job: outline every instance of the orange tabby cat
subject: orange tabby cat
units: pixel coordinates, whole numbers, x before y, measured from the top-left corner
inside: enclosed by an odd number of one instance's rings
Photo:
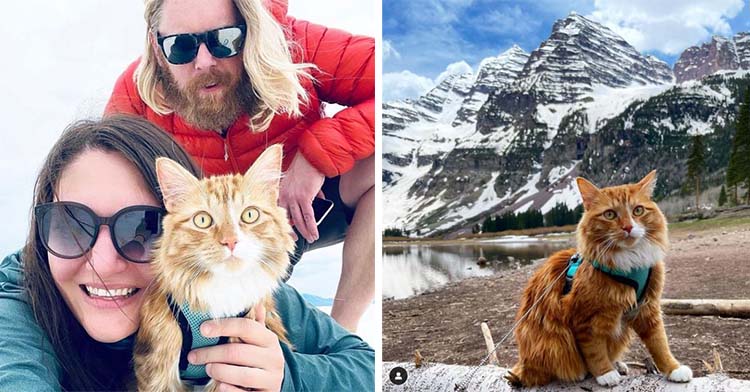
[[[166,158],[159,158],[156,163],[158,179],[168,213],[163,220],[163,233],[153,261],[155,277],[141,311],[141,320],[134,351],[134,360],[138,389],[142,391],[175,391],[186,390],[180,379],[181,354],[183,335],[174,310],[184,303],[192,310],[208,313],[212,318],[236,317],[239,313],[253,319],[255,305],[262,303],[267,310],[266,325],[286,343],[285,330],[274,308],[272,293],[286,274],[289,262],[288,255],[295,248],[285,209],[277,206],[282,157],[282,146],[276,145],[267,149],[244,175],[227,175],[198,180],[176,163]],[[212,380],[206,387],[207,392],[215,389],[215,384]]]
[[[611,386],[618,384],[622,374],[627,374],[627,366],[619,360],[629,345],[633,330],[643,341],[658,368],[672,382],[688,382],[692,377],[692,369],[678,363],[669,350],[659,304],[664,282],[664,257],[668,244],[666,220],[651,197],[656,181],[656,172],[652,171],[638,183],[600,189],[583,178],[576,178],[583,201],[585,211],[576,231],[578,248],[556,252],[533,275],[524,291],[516,319],[520,320],[538,298],[542,298],[514,332],[519,347],[519,360],[506,377],[512,384],[527,387],[547,384],[554,380],[579,381],[591,373],[600,385]],[[646,277],[643,284],[632,286],[616,275],[632,277],[639,271]],[[571,262],[581,261],[566,288],[566,272]],[[641,287],[640,301],[635,287]],[[541,297],[551,284],[550,290]],[[579,257],[571,259],[576,252]]]

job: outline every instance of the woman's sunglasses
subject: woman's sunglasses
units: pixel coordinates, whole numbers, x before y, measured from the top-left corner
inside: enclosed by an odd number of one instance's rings
[[[161,235],[161,224],[162,218],[167,212],[163,209],[158,207],[137,205],[124,208],[110,217],[100,217],[85,205],[73,202],[54,202],[35,206],[35,216],[38,233],[45,248],[52,254],[60,258],[73,259],[81,257],[93,247],[98,237],[100,226],[105,225],[109,227],[112,242],[117,252],[128,261],[139,263],[145,263],[150,261],[154,241]]]
[[[177,65],[189,63],[194,60],[197,55],[201,43],[205,43],[211,55],[217,58],[226,58],[234,56],[238,54],[243,44],[246,28],[245,24],[220,28],[196,34],[190,33],[177,34],[164,36],[158,35],[157,41],[164,55],[169,63]]]

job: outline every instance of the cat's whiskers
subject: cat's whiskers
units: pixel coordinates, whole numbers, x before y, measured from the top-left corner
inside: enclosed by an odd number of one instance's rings
[[[610,235],[611,234],[607,234],[603,237],[607,237],[604,241],[599,243],[596,248],[596,252],[595,257],[598,260],[602,261],[617,244],[617,238]]]
[[[259,258],[258,260],[261,264],[266,266],[270,268],[273,268],[273,264],[272,266],[271,262],[264,260],[266,259]]]
[[[660,238],[654,233],[647,231],[646,232],[643,238],[643,239],[648,240],[654,244],[659,244],[660,242]]]
[[[255,259],[262,264],[272,269],[274,268],[274,267],[273,263],[269,261],[264,257],[258,257],[260,258]],[[273,249],[273,248],[266,245],[262,245],[261,248],[261,252],[262,256],[264,256],[270,253],[266,251],[274,250]]]
[[[594,257],[598,257],[599,253],[599,247],[603,244],[603,240],[609,236],[609,234],[608,233],[604,233],[600,235],[592,238],[592,242],[596,243],[596,245],[593,250],[593,255]]]

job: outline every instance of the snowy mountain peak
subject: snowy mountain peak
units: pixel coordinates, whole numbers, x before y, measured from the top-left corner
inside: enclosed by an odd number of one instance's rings
[[[711,40],[719,43],[729,43],[732,41],[725,37],[718,35],[713,35]]]
[[[511,47],[504,52],[499,55],[498,57],[508,56],[519,55],[528,55],[528,53],[522,48],[518,45],[514,43]]]
[[[426,94],[417,100],[416,106],[423,108],[436,115],[442,113],[445,104],[454,101],[461,101],[469,92],[474,81],[474,77],[472,73],[465,73],[463,74],[453,74],[448,76],[440,83]]]
[[[558,19],[554,24],[552,30],[553,36],[556,32],[574,35],[583,33],[588,34],[594,33],[601,36],[604,36],[615,41],[620,41],[625,42],[624,39],[607,27],[593,20],[587,18],[575,12],[571,12],[568,16],[562,19]]]
[[[531,55],[519,77],[519,88],[526,91],[535,90],[543,101],[555,103],[567,103],[579,100],[592,91],[592,86],[624,87],[634,85],[664,84],[673,82],[672,70],[663,62],[641,54],[621,37],[608,28],[581,15],[572,13],[565,18],[557,21],[553,26],[551,34]]]
[[[486,58],[480,63],[475,84],[482,88],[489,86],[496,87],[513,82],[522,70],[530,55],[517,45],[513,45],[512,47],[496,57]]]
[[[498,56],[485,59],[480,63],[476,78],[469,94],[465,99],[457,113],[453,126],[457,126],[471,124],[475,123],[477,112],[486,101],[491,93],[505,87],[507,87],[516,80],[524,65],[528,60],[529,54],[517,45],[513,46]]]

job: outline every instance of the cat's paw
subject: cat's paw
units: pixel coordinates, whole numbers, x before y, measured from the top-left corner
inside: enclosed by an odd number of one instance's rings
[[[520,387],[524,386],[519,376],[509,370],[507,374],[504,377],[512,387]]]
[[[621,381],[621,377],[617,370],[612,370],[602,375],[597,377],[596,378],[597,383],[602,386],[613,386],[617,385]]]
[[[688,382],[692,379],[693,375],[692,370],[688,366],[684,365],[680,365],[677,369],[673,370],[668,376],[668,380],[674,382]]]
[[[629,368],[627,364],[621,361],[615,361],[614,364],[615,368],[618,372],[619,374],[624,376],[629,374]]]

